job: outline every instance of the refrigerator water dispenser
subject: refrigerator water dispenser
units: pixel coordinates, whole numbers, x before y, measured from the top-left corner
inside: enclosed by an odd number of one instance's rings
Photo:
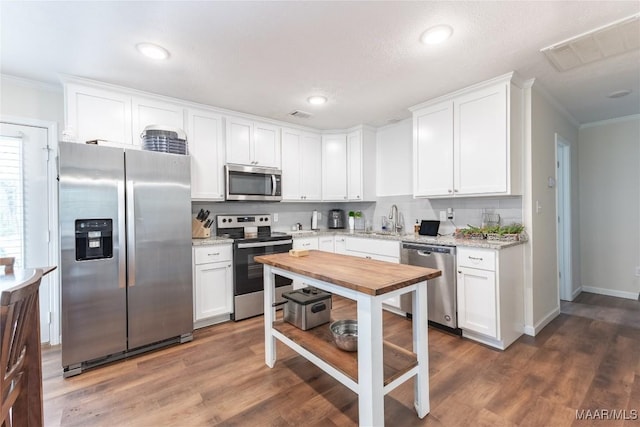
[[[113,223],[112,219],[79,219],[75,221],[75,233],[76,261],[93,260],[107,258],[112,258],[113,254],[113,234],[112,236]]]

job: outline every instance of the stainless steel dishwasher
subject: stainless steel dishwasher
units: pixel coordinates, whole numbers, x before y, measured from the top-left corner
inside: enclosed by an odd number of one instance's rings
[[[444,246],[411,242],[402,242],[401,263],[406,264],[441,270],[443,275],[435,279],[428,281],[428,319],[430,324],[460,335],[462,331],[458,328],[457,319],[456,269],[456,248],[451,246]],[[409,314],[412,314],[412,293],[401,295],[401,309]]]

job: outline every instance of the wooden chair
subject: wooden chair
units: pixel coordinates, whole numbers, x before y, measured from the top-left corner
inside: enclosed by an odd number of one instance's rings
[[[36,269],[34,274],[19,285],[2,292],[0,298],[0,334],[1,338],[0,359],[0,387],[2,402],[0,418],[2,427],[43,426],[42,399],[42,374],[40,344],[39,305],[38,301],[40,284],[43,272],[41,269]]]

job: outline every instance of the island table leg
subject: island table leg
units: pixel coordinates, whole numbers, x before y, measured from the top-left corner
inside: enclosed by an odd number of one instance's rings
[[[383,352],[382,309],[381,299],[364,296],[357,299],[358,347],[358,390],[359,426],[384,426],[384,403]]]
[[[270,368],[274,367],[276,360],[276,340],[272,333],[273,323],[275,319],[275,310],[273,306],[275,291],[274,286],[275,280],[271,266],[264,264],[264,318],[265,340],[265,362]]]
[[[417,284],[413,300],[413,351],[417,355],[418,365],[418,372],[415,381],[415,392],[414,405],[419,417],[424,418],[430,411],[429,382],[428,330],[427,301],[427,286],[425,281]]]

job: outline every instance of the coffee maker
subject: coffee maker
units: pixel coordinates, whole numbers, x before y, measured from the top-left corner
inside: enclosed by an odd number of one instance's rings
[[[344,210],[340,209],[333,209],[329,211],[328,220],[328,229],[345,229],[345,214]]]

